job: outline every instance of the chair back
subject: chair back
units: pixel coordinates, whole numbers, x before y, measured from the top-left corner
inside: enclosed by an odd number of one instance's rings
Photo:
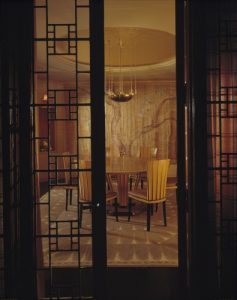
[[[156,158],[157,158],[157,147],[142,146],[141,148],[140,146],[140,157],[143,158],[149,159]]]
[[[110,174],[106,174],[106,180],[109,190],[113,190],[112,179]]]
[[[147,199],[151,201],[166,199],[166,187],[168,170],[170,162],[170,160],[169,159],[165,159],[163,160],[150,160],[148,161],[147,170],[147,177],[148,181],[147,185]]]
[[[80,170],[79,173],[79,188],[80,196],[79,201],[82,200],[82,201],[91,202],[92,200],[92,186],[91,171],[88,170],[91,168],[91,161],[80,160],[79,163]]]
[[[63,164],[65,183],[67,185],[73,185],[73,183],[76,184],[77,180],[77,171],[75,171],[73,170],[78,168],[77,159],[77,158],[74,157],[69,155],[71,154],[68,152],[63,152]]]

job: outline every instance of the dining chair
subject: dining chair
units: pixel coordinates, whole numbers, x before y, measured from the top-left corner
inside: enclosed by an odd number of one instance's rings
[[[146,158],[147,160],[152,159],[156,159],[157,157],[157,147],[143,146],[141,147],[140,148],[140,157],[142,158]],[[147,181],[147,174],[145,173],[141,173],[140,176],[141,188],[143,188],[143,183]]]
[[[110,175],[108,178],[108,175],[106,179],[108,190],[109,190],[112,185],[110,187],[110,183],[109,185],[108,181],[111,181],[111,185],[113,181],[114,184],[117,184],[117,175],[113,174],[114,175]],[[106,151],[106,157],[107,161],[109,159],[111,159],[111,148],[108,146],[107,145],[105,149]]]
[[[114,200],[113,206],[114,205],[116,221],[118,222],[118,206],[119,206],[117,197],[117,193],[115,192],[114,191],[114,186],[113,182],[114,180],[113,175],[109,174],[106,174],[106,181],[108,189],[107,188],[106,197],[106,203],[107,201],[110,202],[112,200]],[[117,176],[116,179],[117,181]],[[116,193],[116,198],[115,196]]]
[[[157,147],[143,146],[141,146],[140,149],[139,157],[142,158],[149,160],[150,159],[156,159],[157,157]],[[132,175],[129,176],[130,190],[132,189],[133,182],[133,180],[135,184],[135,188],[139,183],[140,181],[142,189],[143,187],[144,181],[147,181],[147,177],[146,173],[142,173],[138,174]]]
[[[169,190],[176,190],[176,202],[177,200],[177,187],[178,189],[177,184],[177,164],[172,164],[170,163],[168,171],[166,187],[167,192]],[[156,204],[156,212],[158,209],[158,204]]]
[[[147,231],[150,231],[150,225],[151,213],[153,208],[153,204],[158,204],[162,203],[163,207],[163,213],[164,225],[167,226],[166,215],[166,191],[167,177],[170,161],[168,158],[163,160],[149,160],[147,164],[147,185],[146,189],[142,189],[137,186],[137,188],[128,192],[129,203],[128,206],[129,206],[128,221],[130,221],[132,203],[132,199],[139,201],[147,205]]]
[[[167,181],[166,190],[175,190],[176,196],[176,202],[178,198],[177,192],[178,192],[177,172],[177,164],[173,164],[173,165],[171,164],[169,169],[168,172],[168,176]]]
[[[79,212],[80,228],[82,224],[83,210],[88,208],[91,209],[92,207],[92,188],[91,167],[91,161],[80,160],[79,163],[80,170],[79,173]],[[111,183],[109,182],[110,187],[108,191],[106,193],[106,203],[113,200],[117,199],[117,193],[113,191],[113,188]],[[108,180],[108,178],[105,179]]]
[[[79,190],[78,189],[78,178],[77,171],[73,170],[76,169],[78,169],[78,162],[77,158],[72,158],[72,157],[69,152],[63,152],[63,165],[65,182],[63,186],[65,188],[66,194],[66,203],[65,208],[67,211],[68,207],[68,203],[72,204],[73,189],[75,191]]]

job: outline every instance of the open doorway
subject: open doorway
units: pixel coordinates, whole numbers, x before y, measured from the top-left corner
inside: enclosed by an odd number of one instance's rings
[[[146,231],[146,205],[133,201],[130,222],[126,213],[128,203],[119,203],[119,221],[114,214],[114,201],[107,201],[107,239],[108,243],[107,262],[108,266],[178,266],[178,241],[176,191],[176,170],[177,166],[176,139],[175,17],[175,1],[121,1],[105,0],[105,88],[106,156],[114,158],[122,156],[129,161],[139,158],[142,147],[149,147],[156,149],[151,158],[169,159],[168,178],[174,183],[171,189],[167,189],[166,206],[166,221],[162,205],[154,205],[150,231]],[[80,176],[85,168],[80,165],[81,161],[91,161],[91,107],[90,64],[89,9],[87,1],[76,7],[76,20],[74,1],[58,1],[50,0],[47,6],[38,6],[36,10],[35,51],[35,130],[36,172],[39,185],[40,197],[38,203],[39,240],[49,232],[56,237],[42,240],[42,266],[69,268],[92,266],[92,222],[90,205],[81,206],[80,189]],[[108,97],[108,88],[118,83],[133,91],[132,99],[124,103],[117,103]],[[126,192],[135,186],[137,172],[127,173]],[[117,193],[118,183],[115,178],[118,174],[110,177]],[[143,183],[145,189],[147,185],[146,173],[139,184]],[[91,175],[91,168],[87,167],[87,172]],[[125,58],[126,71],[122,64]],[[83,210],[83,222],[80,218]],[[146,167],[140,170],[146,172]]]
[[[150,267],[178,266],[178,239],[177,216],[176,187],[177,154],[176,123],[176,58],[175,35],[175,0],[165,1],[161,0],[153,1],[123,1],[105,0],[105,17],[104,21],[105,49],[105,81],[106,145],[107,168],[110,173],[113,188],[118,194],[118,202],[112,202],[108,205],[107,220],[107,266]],[[143,160],[152,159],[170,159],[170,164],[168,174],[168,182],[173,184],[171,189],[167,189],[166,212],[166,227],[161,203],[153,208],[150,230],[147,231],[147,204],[139,201],[132,201],[132,214],[128,222],[128,194],[135,189],[137,178],[136,170],[141,171]],[[142,184],[145,191],[147,187],[147,178],[143,181],[141,177],[138,188]]]

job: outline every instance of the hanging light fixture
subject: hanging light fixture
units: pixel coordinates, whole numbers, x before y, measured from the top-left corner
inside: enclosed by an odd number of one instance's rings
[[[110,41],[108,41],[108,61],[107,84],[107,88],[106,93],[110,99],[116,102],[127,102],[133,98],[133,97],[136,93],[136,76],[133,76],[131,70],[130,87],[128,90],[125,90],[124,77],[124,69],[122,63],[122,52],[123,44],[121,38],[119,41],[119,71],[118,69],[119,74],[118,79],[116,84],[115,81],[115,72],[112,72],[111,60],[110,59],[111,52]]]

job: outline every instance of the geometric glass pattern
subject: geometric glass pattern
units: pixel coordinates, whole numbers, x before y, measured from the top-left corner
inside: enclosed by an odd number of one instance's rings
[[[87,291],[91,289],[93,276],[88,276],[88,269],[92,269],[92,260],[87,268],[81,264],[81,258],[88,251],[92,252],[92,224],[80,225],[80,215],[82,208],[80,204],[80,175],[84,172],[91,173],[91,168],[81,168],[80,160],[91,160],[91,124],[90,73],[90,64],[82,64],[80,60],[81,53],[90,56],[89,14],[90,6],[88,0],[36,0],[34,8],[35,23],[34,46],[35,55],[34,62],[34,99],[31,105],[33,116],[34,182],[36,188],[34,201],[35,213],[35,240],[37,259],[36,271],[37,275],[38,299],[45,297],[57,299],[93,299],[92,295]],[[55,208],[59,205],[55,191],[62,194],[65,199],[65,207],[63,213],[57,215]],[[61,256],[64,261],[64,271],[56,264]],[[88,239],[86,250],[81,245],[82,239]],[[73,267],[70,263],[72,256],[74,263]],[[69,213],[73,210],[74,214]],[[86,207],[91,210],[90,206]]]
[[[237,261],[236,257],[237,249],[237,79],[236,75],[237,61],[237,6],[235,2],[225,3],[221,1],[217,9],[213,9],[212,13],[216,13],[209,23],[207,42],[207,97],[208,145],[208,168],[209,190],[209,218],[214,225],[210,233],[210,237],[214,237],[217,248],[217,257],[218,279],[219,287],[222,295],[231,296],[236,295],[236,288],[237,272],[236,265]]]

